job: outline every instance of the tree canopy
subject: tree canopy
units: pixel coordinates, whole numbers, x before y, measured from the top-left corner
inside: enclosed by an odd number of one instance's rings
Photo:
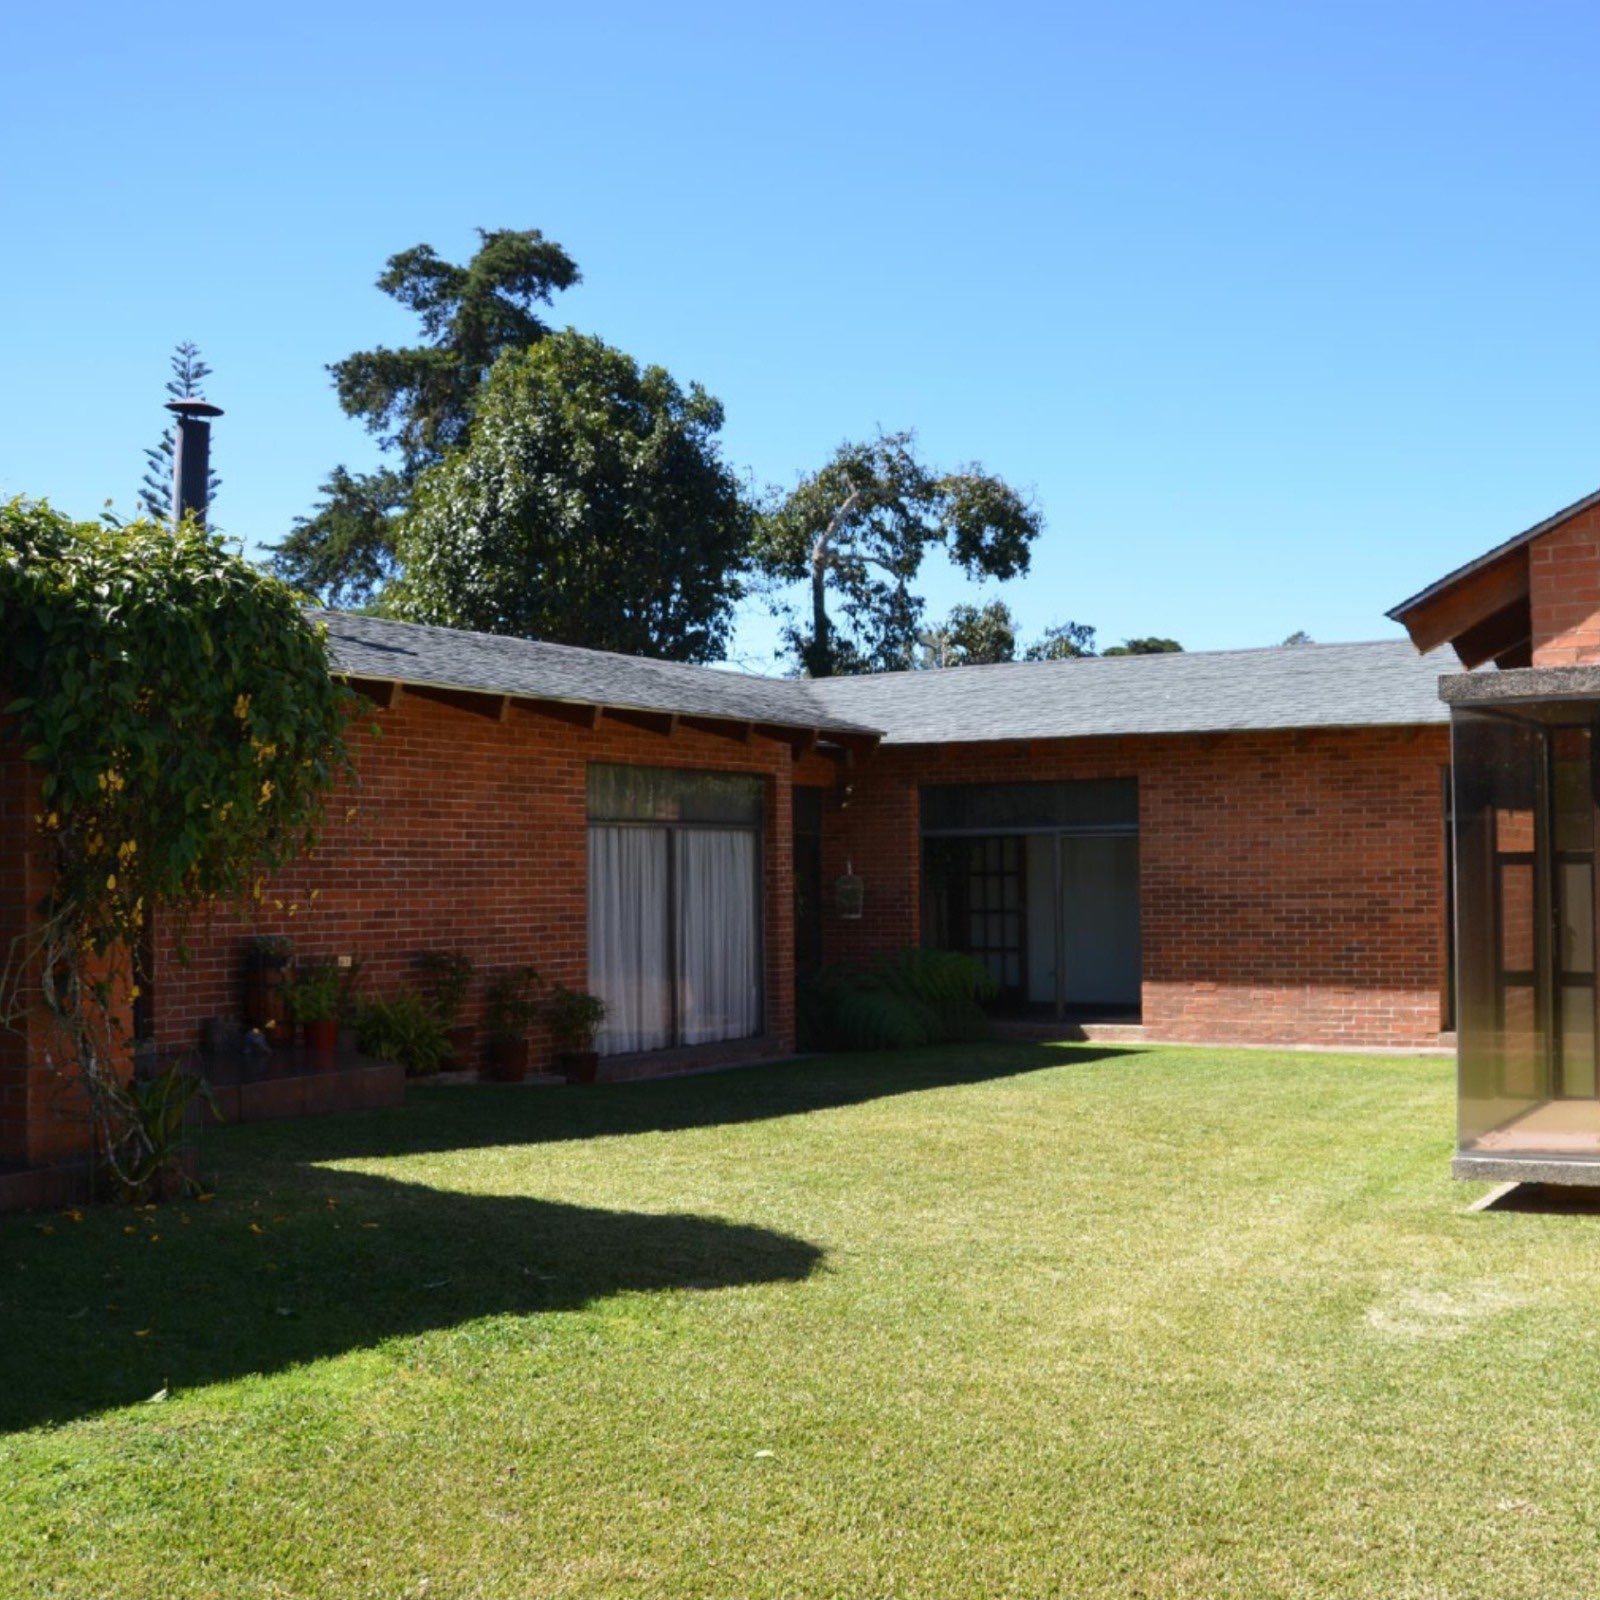
[[[965,603],[955,605],[943,623],[924,630],[918,638],[923,650],[922,666],[939,667],[992,664],[1011,661],[1016,657],[1018,628],[1015,619],[1005,601],[996,600],[981,606]]]
[[[943,474],[920,461],[912,432],[899,432],[841,445],[829,461],[786,494],[775,495],[759,521],[755,564],[772,586],[806,582],[810,591],[809,615],[798,617],[780,598],[776,608],[786,620],[785,640],[797,661],[811,676],[901,668],[914,662],[923,601],[912,589],[928,550],[938,546],[969,578],[1011,578],[1028,570],[1031,545],[1042,530],[1043,518],[1026,497],[976,464]]]
[[[551,331],[537,309],[580,281],[579,269],[562,247],[536,230],[479,230],[480,248],[466,265],[453,265],[424,243],[391,256],[376,286],[419,317],[424,342],[416,346],[358,351],[329,367],[343,411],[365,423],[395,463],[370,474],[337,467],[322,485],[317,506],[275,548],[273,568],[293,585],[332,604],[363,604],[394,574],[397,519],[419,474],[467,441],[483,381],[500,355],[535,344]]]
[[[1047,626],[1042,637],[1028,646],[1024,653],[1024,659],[1034,661],[1074,659],[1095,655],[1096,629],[1090,625],[1070,621]]]
[[[696,384],[684,390],[659,366],[644,367],[600,340],[568,330],[500,358],[484,388],[467,443],[419,478],[411,509],[402,520],[397,553],[403,570],[383,596],[385,612],[411,620],[699,663],[724,654],[755,516],[743,485],[719,454],[722,405]]]
[[[1183,652],[1183,646],[1175,639],[1151,636],[1147,637],[1125,639],[1122,644],[1109,647],[1101,653],[1105,656],[1142,655]]]

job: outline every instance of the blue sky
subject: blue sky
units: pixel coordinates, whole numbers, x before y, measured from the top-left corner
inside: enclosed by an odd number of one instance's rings
[[[174,342],[195,339],[216,371],[220,524],[253,544],[278,538],[334,463],[373,459],[363,431],[338,411],[323,366],[355,348],[410,339],[406,316],[371,287],[388,254],[422,240],[461,260],[477,226],[538,227],[566,245],[586,275],[554,315],[704,384],[727,405],[727,454],[761,483],[790,483],[846,436],[914,425],[935,463],[975,459],[1035,492],[1049,522],[1029,577],[1002,589],[1030,633],[1067,617],[1097,625],[1103,640],[1159,632],[1198,649],[1385,635],[1384,610],[1437,575],[1600,484],[1596,301],[1600,286],[1600,129],[1591,92],[1600,13],[1581,3],[886,5],[301,5],[69,4],[6,8],[0,24],[4,354],[0,401],[0,492],[38,494],[79,515],[133,500]],[[749,613],[737,654],[769,667],[773,627]],[[971,594],[953,574],[929,571],[933,610]]]

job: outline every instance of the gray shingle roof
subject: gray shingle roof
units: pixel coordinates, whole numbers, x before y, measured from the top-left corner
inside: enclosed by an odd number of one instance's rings
[[[353,676],[641,710],[658,711],[869,735],[875,731],[813,701],[801,680],[771,679],[721,670],[560,645],[326,611],[312,611],[313,618],[327,624],[330,655],[337,671]]]
[[[546,643],[321,611],[335,670],[352,676],[650,711],[662,711],[863,735],[882,734],[887,743],[926,743],[1332,727],[1403,726],[1446,722],[1449,713],[1438,697],[1439,676],[1457,667],[1449,650],[1420,657],[1406,640],[1009,664],[810,681],[770,678]]]
[[[883,729],[888,744],[1256,730],[1430,724],[1448,721],[1448,712],[1437,696],[1440,673],[1459,669],[1448,650],[1421,657],[1407,640],[993,665],[826,680],[810,684],[811,692],[830,712]]]

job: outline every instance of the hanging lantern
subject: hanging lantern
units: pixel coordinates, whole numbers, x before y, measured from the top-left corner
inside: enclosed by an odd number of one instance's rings
[[[853,864],[847,861],[846,872],[835,880],[836,909],[841,919],[858,920],[862,918],[864,898],[864,883],[862,878],[853,872]]]

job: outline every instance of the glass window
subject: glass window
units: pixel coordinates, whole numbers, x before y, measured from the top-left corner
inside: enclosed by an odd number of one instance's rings
[[[655,821],[759,825],[762,811],[762,779],[750,776],[625,765],[591,764],[588,770],[588,814],[591,821]]]
[[[920,787],[922,832],[927,833],[1001,833],[1039,829],[1061,830],[1136,829],[1138,822],[1137,779],[1115,779],[1001,784],[929,785]]]
[[[761,1032],[761,780],[741,776],[595,764],[589,768],[589,988],[607,1003],[607,1015],[596,1044],[605,1055],[750,1037]]]

